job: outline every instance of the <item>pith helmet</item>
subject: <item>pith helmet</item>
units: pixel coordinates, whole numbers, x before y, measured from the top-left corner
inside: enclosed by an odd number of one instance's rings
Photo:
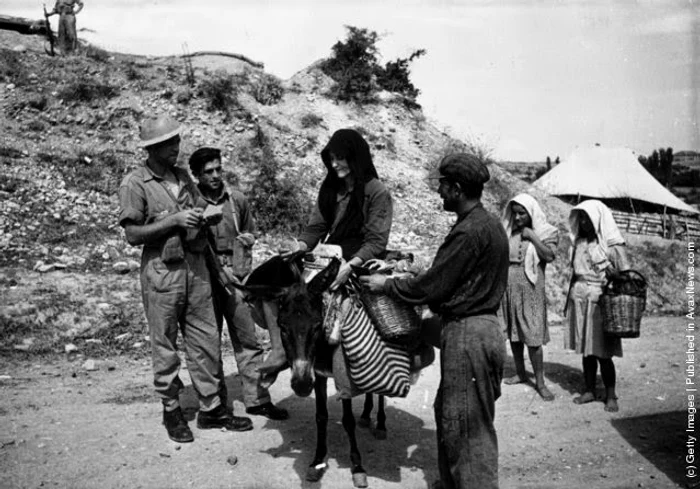
[[[157,144],[172,138],[180,134],[180,127],[179,123],[166,114],[155,118],[146,119],[141,126],[140,131],[141,147],[147,147]]]

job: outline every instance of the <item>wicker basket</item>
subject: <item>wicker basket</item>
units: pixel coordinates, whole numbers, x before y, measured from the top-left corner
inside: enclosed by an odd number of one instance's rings
[[[636,338],[640,336],[640,327],[642,315],[645,309],[646,303],[647,283],[645,278],[638,272],[630,270],[621,273],[622,277],[620,280],[611,281],[606,287],[599,300],[603,321],[603,331],[607,335],[623,338]]]
[[[361,291],[360,296],[368,313],[380,335],[385,341],[409,347],[415,346],[419,340],[420,328],[420,317],[414,308],[406,303],[398,301],[384,294],[375,294],[368,291]]]

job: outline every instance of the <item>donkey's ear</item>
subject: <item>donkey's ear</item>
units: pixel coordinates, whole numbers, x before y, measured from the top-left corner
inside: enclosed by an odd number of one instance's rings
[[[340,260],[337,258],[332,258],[330,264],[312,279],[307,286],[308,291],[313,294],[320,294],[329,288],[335,279],[338,273],[340,266]]]

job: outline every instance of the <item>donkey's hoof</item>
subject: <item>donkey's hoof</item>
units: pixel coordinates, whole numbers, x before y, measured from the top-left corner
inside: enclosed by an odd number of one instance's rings
[[[353,473],[352,476],[354,487],[360,488],[364,488],[368,487],[367,476],[368,475],[364,472],[356,472],[358,473]]]
[[[362,428],[368,428],[371,426],[371,422],[370,418],[366,418],[360,417],[358,420],[357,425]]]
[[[380,440],[386,440],[387,436],[387,432],[386,430],[374,429],[373,431],[373,435],[375,439]]]
[[[312,465],[307,468],[306,476],[306,480],[310,482],[316,482],[320,480],[324,473],[327,467],[327,463],[319,463],[321,464]]]

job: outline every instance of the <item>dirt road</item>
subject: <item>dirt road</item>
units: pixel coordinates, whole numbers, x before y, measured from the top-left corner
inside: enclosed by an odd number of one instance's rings
[[[252,489],[313,488],[339,489],[352,487],[346,438],[340,422],[341,406],[334,396],[330,398],[329,469],[319,484],[306,482],[303,475],[315,448],[314,398],[298,398],[291,392],[287,371],[272,388],[275,401],[291,411],[291,419],[281,423],[254,416],[255,430],[244,433],[193,430],[196,438],[193,444],[178,445],[170,441],[160,423],[160,404],[152,393],[150,361],[115,358],[96,361],[98,371],[85,371],[81,361],[1,361],[0,378],[0,488],[183,488],[192,487]],[[624,341],[625,357],[617,362],[621,412],[606,414],[600,401],[579,407],[571,402],[580,384],[580,356],[563,350],[561,327],[552,327],[552,340],[545,352],[547,377],[557,400],[545,404],[527,385],[505,386],[496,407],[500,449],[501,488],[684,488],[683,461],[685,455],[687,411],[685,407],[683,319],[666,317],[644,319],[641,339]],[[390,399],[387,410],[389,435],[386,441],[375,441],[368,430],[361,430],[359,440],[371,488],[411,489],[426,488],[436,477],[436,449],[432,402],[440,375],[437,364],[426,369],[406,399]],[[237,413],[243,413],[233,357],[225,359]],[[192,418],[197,401],[189,388],[183,402]],[[510,360],[505,373],[512,374],[513,366]],[[227,460],[232,456],[238,457],[235,466]]]

